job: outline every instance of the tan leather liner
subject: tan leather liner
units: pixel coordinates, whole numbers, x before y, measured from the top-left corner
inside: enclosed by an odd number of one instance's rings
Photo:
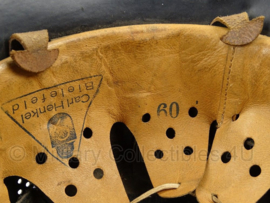
[[[15,175],[23,177],[35,184],[54,202],[129,202],[111,151],[110,130],[115,122],[124,122],[135,136],[154,188],[169,183],[180,183],[179,188],[160,192],[161,197],[175,197],[184,195],[193,191],[199,186],[197,193],[200,203],[212,202],[212,195],[216,194],[221,202],[253,202],[266,191],[269,177],[267,170],[263,165],[267,165],[265,158],[267,154],[267,123],[268,79],[268,63],[268,38],[261,36],[249,45],[236,48],[223,43],[220,39],[229,29],[218,27],[194,25],[143,25],[107,29],[88,32],[53,40],[48,45],[48,50],[59,49],[59,56],[51,67],[36,75],[19,68],[10,57],[0,63],[0,93],[1,151],[0,158],[1,168],[0,173],[2,178]],[[220,154],[235,147],[236,153],[240,153],[246,136],[255,138],[254,158],[248,161],[237,158],[226,165],[220,161]],[[219,126],[212,150],[219,153],[216,161],[211,159],[215,156],[211,153],[206,171],[209,127],[214,120],[218,120]],[[259,164],[264,172],[257,178],[250,178],[248,171],[253,164]],[[69,185],[77,186],[77,194],[71,198],[65,194],[65,188]],[[44,164],[37,164],[35,159],[38,152],[45,152],[48,158]],[[77,157],[81,163],[76,170],[68,166],[70,157]],[[0,193],[1,202],[8,202],[8,194],[2,182]],[[89,140],[83,136],[85,127],[91,128],[93,135]],[[96,169],[102,169],[105,175],[100,179],[96,179],[93,174]],[[175,136],[172,140],[166,136],[167,128],[174,128]],[[161,150],[164,156],[160,159],[155,157],[156,150]],[[232,117],[240,112],[240,118],[232,123]],[[250,151],[243,150],[244,157],[250,157]],[[150,120],[144,120],[143,116],[148,113]],[[261,188],[254,192],[253,187]],[[245,195],[236,195],[245,191]]]
[[[149,174],[154,187],[167,183],[182,183],[177,190],[161,192],[162,197],[174,197],[186,194],[194,190],[198,185],[204,173],[208,143],[209,125],[217,118],[224,69],[228,50],[228,46],[218,40],[225,33],[227,29],[209,26],[183,25],[143,25],[108,29],[79,34],[55,40],[49,43],[49,49],[58,49],[60,54],[52,67],[39,74],[31,74],[18,69],[12,59],[6,59],[0,64],[2,77],[1,84],[2,89],[0,94],[2,110],[0,116],[2,125],[1,132],[3,144],[1,158],[5,163],[2,172],[2,178],[13,175],[18,175],[27,179],[36,185],[55,202],[89,202],[93,201],[106,202],[129,202],[110,151],[110,130],[113,124],[118,121],[124,122],[133,133],[140,147]],[[68,159],[62,159],[57,152],[57,148],[53,147],[47,127],[48,122],[56,113],[67,113],[72,118],[76,135],[73,156],[78,156],[80,161],[79,168],[73,169],[68,166]],[[10,155],[14,147],[21,147],[26,154],[21,161],[14,161]],[[35,161],[36,152],[45,152],[48,156],[47,162],[39,166]],[[65,193],[65,187],[70,184],[76,185],[78,191],[75,197],[68,197]],[[101,168],[104,172],[104,176],[101,180],[94,179],[93,172],[97,168]],[[93,132],[92,138],[86,139],[81,135],[85,127],[91,128]],[[167,138],[166,131],[170,127],[174,129],[176,134],[174,139]],[[158,149],[163,151],[164,155],[162,159],[156,159],[154,153]],[[148,112],[151,116],[150,121],[146,123],[142,122],[142,116]],[[183,149],[188,146],[192,148],[194,152],[190,155],[183,154]],[[198,113],[196,117],[189,116],[190,107],[195,107]],[[36,110],[43,113],[45,107],[46,113],[35,114]],[[74,104],[69,105],[72,99]],[[68,91],[74,88],[73,92]]]
[[[236,47],[235,50],[227,92],[226,107],[223,123],[217,131],[208,162],[207,168],[203,179],[196,193],[200,202],[211,202],[211,194],[216,194],[222,203],[246,202],[251,203],[258,201],[269,188],[270,177],[269,175],[270,171],[268,159],[269,154],[268,150],[269,146],[269,127],[268,123],[269,119],[268,107],[270,99],[269,88],[269,77],[270,73],[269,68],[270,61],[268,52],[270,43],[268,37],[261,36],[251,44],[243,47]],[[222,154],[227,151],[231,153],[231,160],[227,163],[223,163],[221,159]],[[245,142],[249,138],[254,139],[254,145],[252,149],[246,149]],[[261,170],[261,174],[257,169],[258,174],[254,174],[256,177],[251,176],[250,171],[252,166],[259,166]],[[233,122],[232,116],[239,114],[239,118]]]

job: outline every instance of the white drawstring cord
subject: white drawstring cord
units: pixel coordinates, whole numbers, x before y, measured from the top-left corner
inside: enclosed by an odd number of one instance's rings
[[[216,203],[221,203],[221,202],[216,195],[212,195],[212,200]]]
[[[177,183],[167,183],[169,184],[164,184],[156,187],[146,192],[140,196],[135,199],[131,202],[129,203],[137,203],[148,197],[153,194],[154,194],[163,190],[176,189],[181,185],[179,183],[175,184]]]

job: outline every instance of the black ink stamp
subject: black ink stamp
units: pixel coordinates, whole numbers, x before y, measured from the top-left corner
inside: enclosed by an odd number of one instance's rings
[[[57,154],[63,159],[65,159],[69,158],[73,155],[74,147],[74,141],[75,143],[77,137],[76,134],[74,126],[73,121],[70,115],[66,113],[59,113],[55,115],[54,115],[48,122],[47,126],[51,141],[52,147],[56,149],[57,150]]]
[[[58,161],[67,166],[63,159],[67,159],[75,154],[75,150],[79,152],[86,116],[89,109],[93,101],[98,93],[103,79],[103,75],[95,75],[64,82],[50,87],[46,87],[20,96],[12,99],[2,104],[1,108],[4,113],[40,145],[44,148],[46,152]],[[82,107],[79,112],[81,116],[76,118],[76,125],[73,125],[72,117],[75,112],[78,116],[78,106]],[[58,156],[53,153],[52,149],[56,149]],[[47,138],[43,137],[43,132],[47,134]],[[74,126],[76,126],[77,133],[75,131]],[[50,121],[46,120],[50,117]]]

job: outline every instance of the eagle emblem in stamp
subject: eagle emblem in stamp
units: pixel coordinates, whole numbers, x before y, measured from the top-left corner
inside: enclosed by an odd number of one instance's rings
[[[59,156],[64,159],[70,158],[73,154],[74,148],[74,141],[75,143],[77,137],[73,122],[73,121],[70,115],[66,113],[58,113],[51,118],[48,123],[47,126],[51,141],[52,147],[56,149]]]
[[[67,165],[67,159],[75,155],[79,152],[81,139],[84,127],[85,119],[87,113],[97,93],[102,82],[102,75],[96,75],[62,83],[57,85],[40,89],[10,100],[0,106],[7,116],[11,119],[29,135],[53,157],[65,165]],[[76,118],[76,122],[74,122],[74,118]]]

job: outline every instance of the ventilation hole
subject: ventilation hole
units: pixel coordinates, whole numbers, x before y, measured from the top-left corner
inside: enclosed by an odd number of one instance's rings
[[[67,196],[72,197],[76,195],[77,194],[77,190],[76,186],[72,185],[68,185],[65,189],[65,192]]]
[[[96,179],[100,179],[103,178],[104,174],[103,170],[99,168],[98,168],[94,170],[93,174]]]
[[[185,147],[183,151],[185,155],[191,155],[193,153],[193,149],[191,147],[187,146],[188,147]]]
[[[86,127],[83,132],[83,136],[87,139],[91,138],[93,133],[91,129],[87,127]]]
[[[261,170],[260,166],[256,165],[254,165],[250,168],[250,172],[249,170],[251,176],[254,177],[256,177],[260,175],[261,174]]]
[[[22,183],[22,179],[20,178],[19,178],[17,183],[20,184]]]
[[[214,120],[210,126],[209,134],[208,147],[207,160],[208,160],[211,150],[215,136],[217,128],[218,125],[216,119],[215,122]]]
[[[42,152],[43,153],[38,153],[36,156],[36,162],[39,164],[44,164],[47,160],[47,155],[46,154]]]
[[[224,163],[228,163],[231,159],[231,153],[229,152],[224,152],[222,156],[221,157],[222,162]]]
[[[22,195],[23,191],[22,189],[19,189],[17,193],[18,195]]]
[[[69,159],[69,166],[72,168],[77,168],[79,166],[79,162],[78,158],[74,157],[73,157]]]
[[[143,115],[142,120],[144,122],[149,122],[151,118],[150,114],[148,113],[147,113]]]
[[[253,148],[255,143],[254,144],[254,140],[251,138],[247,138],[244,143],[244,145],[245,149],[249,150]]]
[[[159,150],[156,150],[154,154],[157,159],[159,159],[163,158],[164,154],[163,151]]]
[[[18,176],[10,176],[6,178],[5,177],[4,182],[8,190],[9,198],[11,203],[24,202],[29,202],[34,203],[32,202],[47,203],[52,203],[52,201],[37,187],[36,187],[29,181],[28,180]]]
[[[175,130],[172,128],[168,128],[166,132],[166,134],[169,139],[173,139],[175,136]]]
[[[232,118],[232,121],[234,121],[238,120],[239,116],[239,114],[235,114]]]
[[[198,111],[195,107],[191,107],[189,110],[189,116],[193,118],[197,116],[198,112]]]
[[[11,50],[20,51],[21,50],[25,50],[20,42],[16,40],[12,40],[11,45]]]
[[[142,156],[139,148],[135,138],[132,133],[124,123],[118,122],[112,126],[110,133],[111,148],[113,153],[113,156],[119,172],[121,179],[130,202],[142,194],[149,190],[153,188],[153,187]],[[181,202],[198,203],[195,197],[191,195],[187,195],[180,197],[167,199],[161,197],[157,194],[153,194],[152,196],[141,202],[157,203],[158,202],[166,203],[164,202]],[[129,159],[128,153],[133,152],[133,159]],[[148,158],[155,161],[155,157],[150,156],[146,158]]]

